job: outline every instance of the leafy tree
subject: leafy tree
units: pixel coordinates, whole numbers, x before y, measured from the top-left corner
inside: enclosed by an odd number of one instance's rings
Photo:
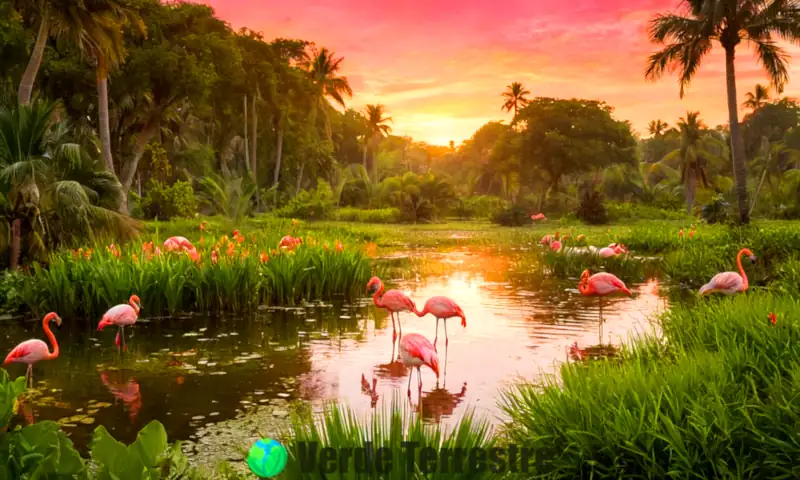
[[[754,46],[756,55],[777,91],[781,92],[788,78],[788,56],[785,50],[775,42],[775,37],[791,41],[800,40],[800,10],[791,2],[783,0],[760,1],[742,0],[683,0],[684,11],[679,14],[659,14],[651,21],[649,36],[652,42],[664,45],[663,49],[650,56],[646,70],[646,77],[653,79],[660,77],[668,69],[673,68],[678,71],[681,97],[696,73],[704,57],[710,52],[715,41],[722,45],[725,55],[726,81],[733,169],[735,176],[740,222],[749,223],[749,212],[744,144],[739,125],[734,62],[737,47],[744,41]]]
[[[376,153],[378,141],[384,136],[391,132],[391,127],[387,124],[392,122],[392,118],[385,115],[385,107],[380,104],[374,105],[369,103],[365,108],[365,114],[367,125],[367,138],[369,138],[372,146],[372,176],[373,183],[378,183],[378,171]],[[365,149],[365,159],[366,157],[366,147]],[[366,169],[366,161],[364,166]]]
[[[548,98],[536,98],[517,115],[525,127],[521,132],[521,168],[527,173],[528,179],[541,173],[546,175],[547,191],[557,192],[559,182],[564,176],[603,168],[618,163],[634,163],[636,143],[628,123],[615,120],[611,115],[612,108],[601,102],[575,99],[563,100]]]
[[[658,137],[664,134],[668,127],[668,124],[659,119],[655,120],[651,120],[648,125],[648,131],[653,137]]]
[[[750,109],[754,111],[757,110],[767,103],[770,99],[769,87],[760,84],[756,84],[753,92],[746,92],[746,101],[743,103],[743,107]]]
[[[530,101],[525,97],[531,93],[531,92],[525,89],[523,85],[519,82],[514,82],[507,86],[507,90],[501,95],[505,100],[501,109],[504,111],[509,112],[513,110],[515,120],[519,109],[524,108]]]
[[[321,49],[312,51],[313,55],[310,59],[304,62],[314,85],[316,89],[317,103],[317,111],[322,112],[327,136],[330,141],[332,136],[328,111],[331,107],[327,99],[329,98],[342,107],[345,107],[344,96],[352,97],[352,90],[346,77],[338,76],[343,58],[337,58],[334,53],[325,48]]]

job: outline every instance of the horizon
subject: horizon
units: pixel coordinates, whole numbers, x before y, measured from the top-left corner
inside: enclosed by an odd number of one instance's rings
[[[723,60],[717,44],[681,100],[676,76],[667,74],[655,83],[644,80],[645,58],[658,48],[647,40],[646,26],[656,13],[676,10],[681,2],[673,0],[614,0],[598,5],[589,0],[579,0],[566,5],[554,0],[531,2],[504,0],[494,7],[479,1],[457,2],[449,0],[370,3],[364,0],[341,0],[337,6],[328,0],[311,0],[302,4],[251,0],[194,0],[214,8],[218,16],[237,29],[245,27],[262,33],[267,41],[277,37],[306,39],[343,57],[342,74],[348,78],[355,94],[346,101],[347,108],[362,110],[366,104],[382,103],[393,120],[391,134],[446,147],[452,139],[458,146],[489,120],[510,122],[512,115],[501,111],[501,94],[510,83],[520,81],[531,93],[529,98],[547,97],[601,100],[614,108],[614,118],[629,121],[637,135],[646,136],[647,122],[659,118],[672,125],[688,111],[699,111],[703,120],[711,127],[728,123]],[[767,78],[749,50],[742,49],[736,59],[739,106],[756,83],[768,84]],[[781,96],[800,93],[791,78],[800,71],[800,65],[790,64],[790,80]],[[794,59],[800,49],[789,45],[786,49]],[[514,12],[516,17],[507,21],[507,12]],[[588,34],[598,35],[599,39],[587,39]]]

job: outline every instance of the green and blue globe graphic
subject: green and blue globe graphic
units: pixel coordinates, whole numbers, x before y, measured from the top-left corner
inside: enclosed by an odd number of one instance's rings
[[[283,471],[287,462],[287,452],[284,446],[275,440],[267,438],[263,439],[259,439],[250,449],[246,460],[249,467],[253,473],[262,478],[267,478],[274,477]]]

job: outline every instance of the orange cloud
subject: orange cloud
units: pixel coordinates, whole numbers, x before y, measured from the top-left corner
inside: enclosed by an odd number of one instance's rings
[[[648,121],[657,118],[673,123],[688,110],[700,110],[703,120],[712,125],[727,123],[724,68],[718,47],[704,64],[684,99],[679,98],[676,78],[670,75],[655,83],[645,81],[644,68],[647,57],[657,48],[647,41],[646,26],[655,13],[676,9],[678,0],[501,0],[490,2],[483,0],[308,0],[301,2],[250,0],[205,0],[236,28],[244,26],[263,32],[266,38],[283,37],[306,39],[325,46],[344,57],[343,72],[350,80],[355,92],[347,106],[359,109],[368,103],[384,103],[394,120],[394,133],[433,143],[461,142],[487,121],[511,118],[500,111],[501,93],[510,82],[521,81],[534,96],[573,97],[603,100],[615,107],[616,118],[631,121],[637,132],[644,133]],[[767,81],[752,56],[743,50],[737,57],[739,98],[757,82]],[[795,89],[789,84],[785,93],[790,96]]]

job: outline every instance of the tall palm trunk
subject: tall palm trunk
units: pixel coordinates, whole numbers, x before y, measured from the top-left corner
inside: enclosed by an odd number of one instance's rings
[[[298,196],[301,189],[302,183],[305,164],[306,163],[304,163],[300,165],[300,166],[298,174],[296,188],[296,192],[295,196]]]
[[[256,204],[257,211],[260,204],[260,197],[258,188],[257,161],[257,150],[258,136],[257,131],[258,119],[256,107],[257,91],[252,98],[252,103],[251,114],[252,118],[251,125],[251,152],[250,156],[253,179],[256,189],[255,194]]]
[[[128,194],[138,169],[138,165],[150,140],[159,129],[161,115],[161,111],[153,111],[149,118],[136,138],[132,157],[130,161],[124,163],[121,169],[120,182],[122,186],[122,197],[120,206],[118,211],[123,214],[128,214]]]
[[[248,130],[248,96],[244,94],[243,100],[244,122],[244,139],[245,161],[248,172],[251,168],[249,155],[250,151],[248,137],[249,133]]]
[[[377,157],[378,141],[377,141],[379,137],[377,135],[373,135],[371,140],[372,146],[372,171],[373,183],[376,184],[378,183],[378,174]]]
[[[10,269],[17,269],[19,265],[19,261],[21,249],[21,230],[22,220],[19,218],[15,218],[12,223],[10,258]]]
[[[363,143],[362,162],[365,172],[368,172],[368,159],[367,161],[368,153],[368,145],[367,136],[365,133]]]
[[[725,47],[727,96],[731,141],[731,153],[740,220],[742,224],[749,224],[748,197],[744,145],[738,118],[735,71],[734,61],[735,57],[735,47]]]
[[[34,83],[43,58],[44,51],[48,37],[50,24],[48,16],[47,7],[42,13],[40,24],[33,50],[28,64],[20,82],[18,98],[20,104],[26,106],[30,104]]]
[[[277,138],[276,142],[275,165],[273,177],[273,187],[277,187],[279,181],[280,175],[281,166],[282,158],[282,152],[283,138],[284,134],[282,126],[282,121],[278,119],[276,127],[276,134]]]
[[[101,56],[98,60],[97,71],[98,113],[98,122],[101,144],[101,151],[105,166],[108,171],[114,173],[114,166],[111,145],[111,140],[109,122],[108,90],[107,85],[107,72],[105,62]]]
[[[687,214],[692,215],[696,197],[696,189],[697,185],[696,176],[696,172],[694,168],[688,168],[686,172],[685,190],[686,200]]]

